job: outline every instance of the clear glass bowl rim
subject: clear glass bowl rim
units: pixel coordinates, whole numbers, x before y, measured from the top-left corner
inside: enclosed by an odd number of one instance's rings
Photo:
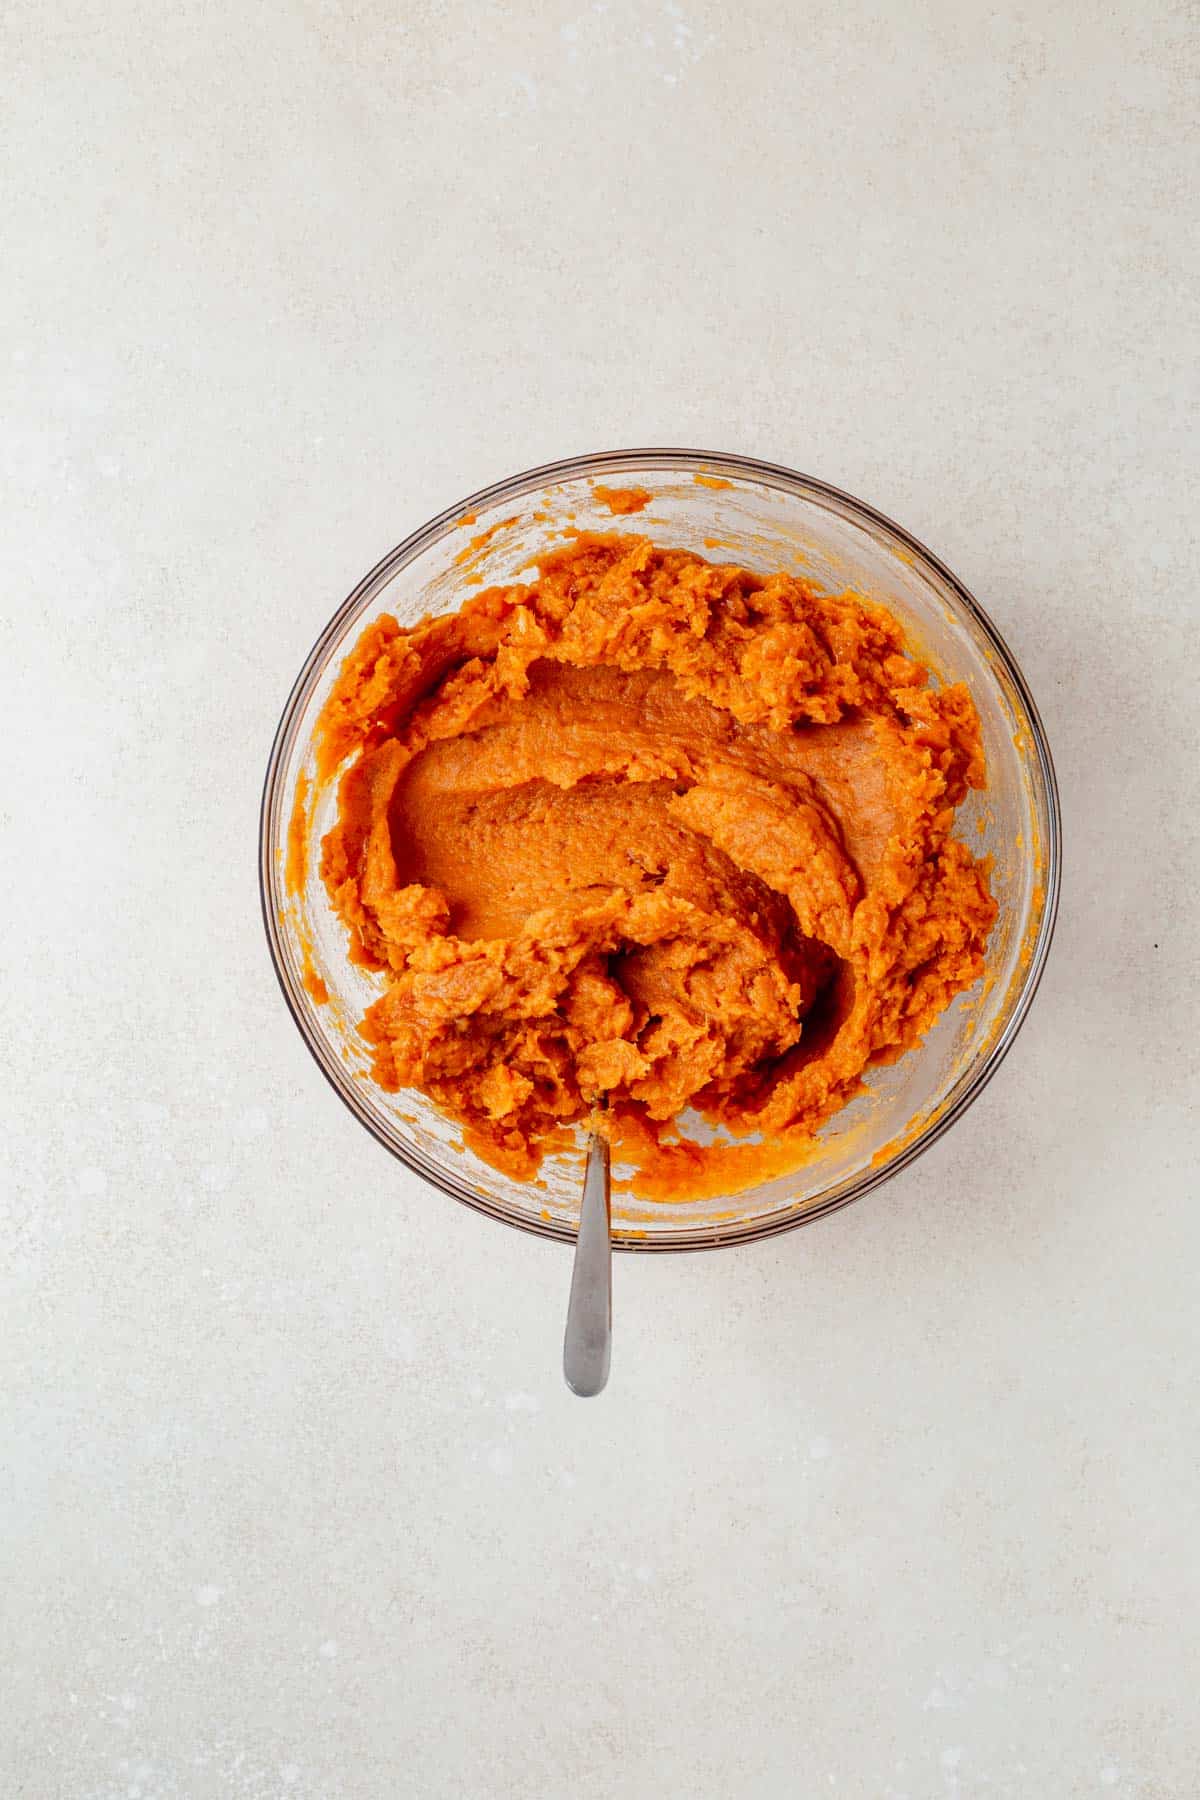
[[[271,826],[298,719],[346,619],[369,593],[376,592],[468,513],[558,482],[586,476],[650,474],[656,466],[763,483],[803,497],[816,496],[869,526],[880,527],[900,541],[917,562],[932,570],[990,643],[1025,711],[1031,730],[1035,779],[1046,813],[1044,904],[1022,983],[1005,1024],[981,1058],[956,1100],[883,1164],[865,1170],[845,1188],[790,1215],[734,1228],[668,1238],[615,1240],[615,1248],[629,1251],[672,1252],[726,1248],[771,1237],[825,1217],[863,1196],[912,1163],[965,1113],[999,1068],[1025,1020],[1044,971],[1056,923],[1061,879],[1061,810],[1053,760],[1038,709],[1017,660],[982,606],[952,571],[916,537],[878,509],[827,482],[780,465],[737,454],[673,448],[647,448],[598,452],[562,459],[517,473],[460,499],[410,534],[359,581],[317,639],[291,689],[273,739],[262,794],[259,828],[259,886],[263,920],[273,967],[288,1010],[318,1067],[345,1105],[386,1150],[424,1179],[473,1210],[535,1236],[573,1243],[575,1233],[552,1221],[518,1216],[381,1132],[326,1061],[306,1013],[296,1004],[285,977],[284,946],[273,894],[276,866]]]

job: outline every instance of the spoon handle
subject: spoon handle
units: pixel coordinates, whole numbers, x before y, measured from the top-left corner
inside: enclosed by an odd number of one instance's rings
[[[597,1395],[607,1383],[611,1354],[611,1260],[610,1175],[609,1145],[606,1139],[594,1132],[590,1138],[564,1342],[563,1366],[566,1383],[576,1395],[587,1397]]]

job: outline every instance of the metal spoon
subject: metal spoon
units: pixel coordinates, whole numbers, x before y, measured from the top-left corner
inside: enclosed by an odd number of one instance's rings
[[[611,1264],[610,1161],[608,1140],[593,1131],[590,1138],[564,1341],[563,1366],[567,1385],[580,1397],[594,1396],[604,1388],[609,1374],[611,1351]]]

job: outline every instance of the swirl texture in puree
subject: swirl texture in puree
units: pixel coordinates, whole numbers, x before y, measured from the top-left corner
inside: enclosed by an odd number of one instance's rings
[[[323,841],[321,876],[350,936],[350,956],[387,977],[361,1025],[383,1088],[417,1087],[460,1124],[471,1147],[509,1173],[529,1178],[603,1099],[605,1124],[643,1195],[666,1199],[733,1190],[799,1162],[818,1127],[860,1089],[866,1068],[912,1049],[953,997],[979,979],[995,911],[986,869],[952,833],[956,806],[985,776],[977,715],[965,686],[933,686],[889,612],[854,595],[823,595],[790,574],[760,575],[631,536],[582,535],[542,559],[536,581],[482,591],[457,612],[403,630],[387,615],[364,630],[322,712],[316,738],[318,782],[341,772],[337,822]],[[724,1130],[711,1145],[690,1140],[676,1122],[687,1108]]]

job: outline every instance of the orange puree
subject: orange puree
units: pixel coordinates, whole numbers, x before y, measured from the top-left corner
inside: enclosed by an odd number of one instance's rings
[[[650,503],[653,497],[649,491],[641,487],[618,488],[610,488],[597,484],[593,490],[596,500],[607,508],[612,515],[630,515],[644,510]]]
[[[350,957],[387,978],[361,1025],[383,1088],[417,1087],[462,1125],[467,1141],[493,1164],[525,1178],[604,1099],[604,1121],[641,1194],[665,1199],[736,1188],[800,1161],[816,1129],[861,1088],[864,1070],[913,1048],[953,997],[979,979],[995,910],[984,865],[952,833],[956,805],[985,779],[978,720],[965,686],[932,687],[891,614],[852,595],[826,596],[786,573],[763,576],[629,536],[583,535],[542,559],[536,582],[486,590],[452,614],[404,630],[386,615],[362,632],[319,719],[317,782],[341,772],[338,821],[324,840],[321,875],[350,936]],[[700,1144],[677,1122],[687,1109],[723,1130],[724,1143]]]

